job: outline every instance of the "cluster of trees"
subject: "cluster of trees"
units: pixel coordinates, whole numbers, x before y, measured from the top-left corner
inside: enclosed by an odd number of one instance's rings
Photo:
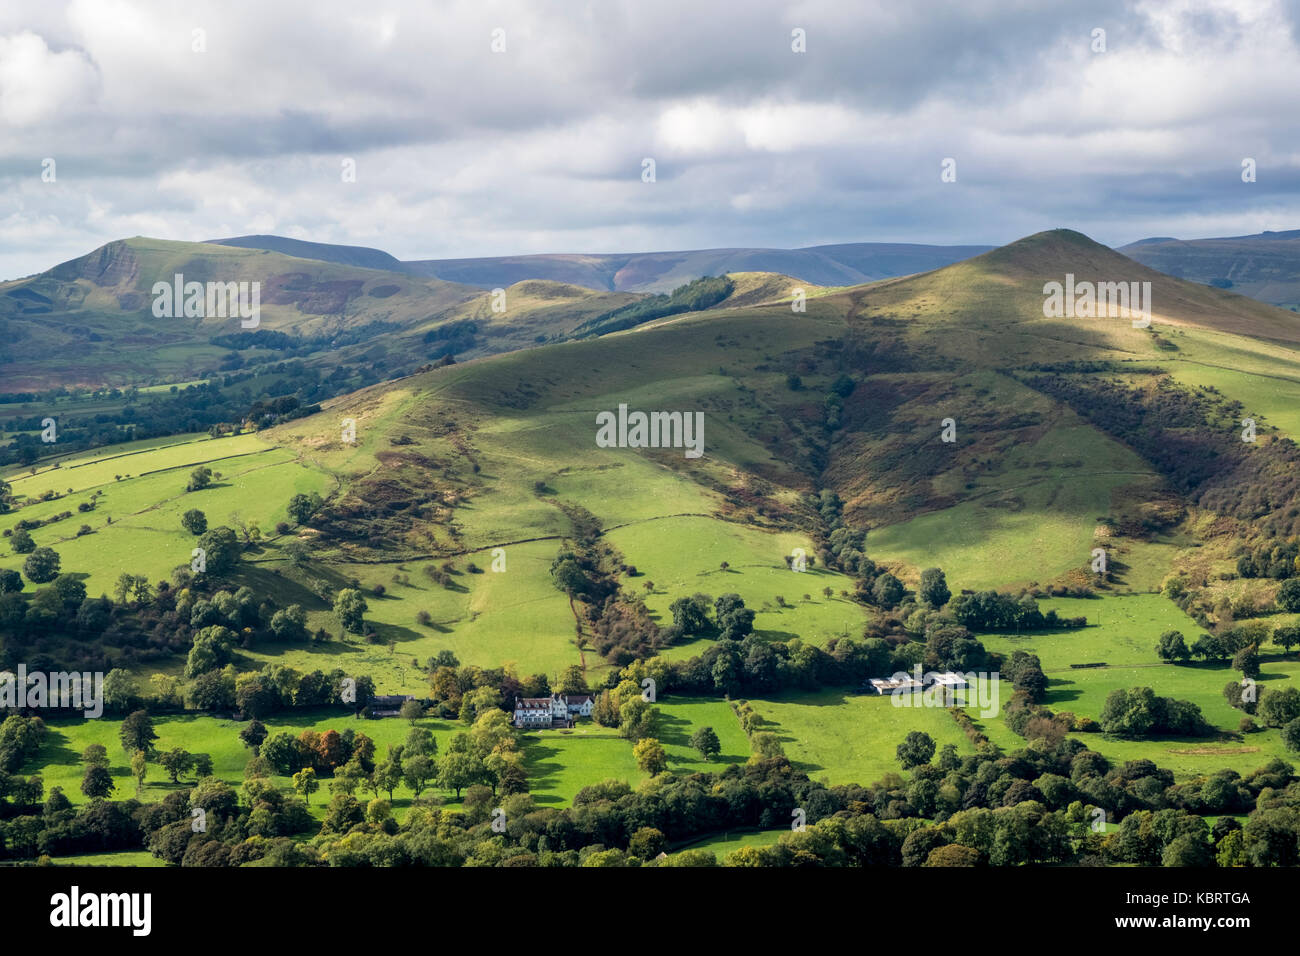
[[[1274,539],[1288,539],[1300,533],[1300,449],[1292,441],[1242,442],[1240,433],[1241,403],[1231,402],[1205,388],[1185,389],[1164,374],[1151,383],[1135,386],[1094,376],[1066,376],[1054,374],[1032,377],[1027,385],[1069,405],[1087,421],[1130,446],[1198,507],[1239,520],[1251,530]]]
[[[708,309],[729,296],[734,289],[734,282],[726,275],[719,277],[702,277],[678,287],[669,294],[653,294],[629,304],[600,314],[576,327],[573,332],[574,337],[590,337],[629,329],[646,322],[672,315]]]
[[[1173,630],[1162,632],[1156,646],[1157,655],[1163,660],[1176,663],[1194,659],[1210,662],[1231,660],[1234,668],[1251,677],[1259,677],[1259,648],[1268,640],[1287,651],[1300,644],[1300,628],[1293,625],[1279,625],[1270,630],[1264,622],[1243,622],[1216,633],[1203,633],[1189,645],[1181,632]]]
[[[689,597],[683,597],[669,605],[677,635],[688,638],[713,634],[723,641],[740,641],[753,632],[755,612],[745,606],[743,599],[735,593],[723,594],[714,600],[705,594],[697,593]]]
[[[1282,542],[1266,541],[1247,548],[1237,561],[1237,573],[1243,578],[1257,578],[1290,579],[1297,575],[1297,559],[1300,555],[1300,540],[1294,539]]]
[[[819,521],[819,537],[823,545],[818,551],[818,557],[824,565],[841,571],[847,574],[869,579],[873,578],[876,572],[876,564],[865,556],[866,530],[849,527],[843,519],[843,503],[838,494],[828,489],[823,489],[805,498],[805,504],[817,514]]]
[[[131,390],[106,389],[97,392],[57,389],[39,393],[29,400],[34,413],[12,421],[13,439],[0,447],[0,465],[19,464],[32,465],[51,450],[40,441],[41,420],[51,412],[39,409],[53,407],[55,398],[71,395],[75,401],[59,403],[58,448],[60,454],[129,441],[207,430],[216,426],[237,427],[247,421],[260,428],[317,412],[321,401],[357,387],[349,382],[327,379],[321,370],[307,367],[301,362],[280,362],[252,372],[229,375],[200,384],[172,387],[169,391],[144,394]],[[275,398],[248,400],[249,386],[260,393],[258,377],[270,377],[264,391]],[[102,399],[123,399],[122,406],[105,410]],[[81,413],[77,406],[83,402],[92,407]],[[365,385],[380,379],[376,374]],[[295,404],[286,408],[289,397]]]
[[[1032,593],[1022,593],[1018,598],[990,590],[977,592],[959,594],[948,603],[947,611],[957,622],[974,631],[1033,630],[1051,628],[1071,628],[1084,626],[1087,620],[1083,617],[1071,618],[1059,617],[1053,609],[1045,614],[1039,610],[1036,599]]]
[[[426,332],[423,337],[423,343],[432,347],[428,355],[429,359],[436,360],[462,353],[473,349],[478,344],[477,335],[480,327],[475,320],[466,319],[446,323]]]
[[[1198,705],[1192,702],[1157,696],[1149,686],[1129,689],[1116,689],[1109,694],[1099,716],[1099,723],[1103,732],[1124,737],[1141,737],[1159,735],[1200,736],[1211,732],[1212,728],[1205,719]]]
[[[46,736],[47,730],[45,723],[40,717],[30,717],[14,714],[7,717],[0,726],[0,772],[13,772],[38,751]]]

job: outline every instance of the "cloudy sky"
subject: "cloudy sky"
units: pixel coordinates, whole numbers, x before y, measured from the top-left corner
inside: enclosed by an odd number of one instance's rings
[[[1113,246],[1154,234],[1193,238],[1300,227],[1300,0],[1055,3],[1041,0],[726,2],[707,0],[418,0],[5,0],[0,13],[0,278],[30,274],[116,238],[135,235],[194,240],[257,233],[380,247],[403,259],[582,251],[623,252],[727,246],[794,246],[853,241],[1001,243],[1045,228],[1071,226]],[[1257,182],[1241,182],[1245,157],[1257,161]],[[956,182],[941,182],[943,159],[956,160]],[[655,160],[655,183],[641,181],[644,159]],[[804,30],[806,53],[792,50],[794,30]]]

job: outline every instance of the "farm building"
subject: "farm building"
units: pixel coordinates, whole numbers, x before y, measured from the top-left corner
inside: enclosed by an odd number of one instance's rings
[[[378,695],[371,698],[368,704],[369,716],[373,718],[394,717],[399,716],[401,706],[408,701],[415,700],[412,695]]]
[[[940,686],[947,690],[965,689],[969,686],[969,682],[964,675],[954,672],[946,672],[942,673],[929,673],[925,674],[926,683],[933,686]]]
[[[866,688],[873,693],[883,696],[899,692],[904,693],[921,691],[923,686],[920,682],[910,677],[872,679],[868,681]]]

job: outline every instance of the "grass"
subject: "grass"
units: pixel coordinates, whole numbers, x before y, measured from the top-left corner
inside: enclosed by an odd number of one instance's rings
[[[811,777],[831,785],[853,783],[870,784],[885,774],[902,770],[894,752],[910,731],[920,730],[931,735],[937,748],[954,743],[960,755],[974,754],[974,748],[947,710],[940,708],[895,707],[888,697],[847,693],[843,690],[826,690],[815,692],[782,695],[764,699],[750,699],[755,709],[770,725],[761,729],[776,733],[792,763]]]
[[[119,719],[73,720],[58,718],[46,721],[51,733],[35,757],[22,767],[23,774],[41,773],[47,792],[57,785],[75,805],[88,801],[79,789],[84,769],[79,756],[93,742],[106,747],[116,788],[111,798],[122,799],[135,795],[135,783],[118,737]],[[246,723],[208,716],[161,716],[153,720],[158,738],[154,746],[161,752],[177,748],[211,755],[215,776],[236,788],[242,783],[244,768],[252,754],[237,737]],[[350,728],[375,740],[377,758],[383,759],[389,744],[404,742],[411,725],[399,719],[364,720],[345,714],[311,713],[266,718],[264,722],[271,734],[289,732],[296,736],[308,728],[320,732]],[[150,763],[139,798],[144,802],[161,800],[168,791],[193,787],[193,774],[182,776],[179,783],[173,784],[159,764]],[[431,730],[441,753],[445,752],[452,735],[464,729],[463,725],[425,718],[417,723]],[[321,818],[330,798],[327,777],[309,804],[314,816]],[[404,785],[395,792],[394,813],[403,817],[414,795]],[[291,790],[291,778],[277,775],[272,778],[281,789]],[[454,794],[447,792],[441,795],[454,804]]]
[[[701,592],[715,598],[723,593],[736,593],[756,612],[754,629],[768,639],[785,641],[797,636],[819,646],[832,637],[859,634],[865,622],[863,607],[838,595],[855,587],[850,577],[815,566],[801,573],[788,569],[783,558],[801,547],[809,556],[815,552],[811,540],[797,533],[775,533],[706,517],[687,516],[630,524],[610,533],[608,538],[637,566],[639,577],[629,580],[645,598],[647,605],[662,625],[672,623],[670,604],[679,597]],[[668,648],[664,656],[673,659],[698,655],[708,641],[698,640]],[[776,603],[778,595],[787,599],[785,608]],[[833,595],[828,598],[821,592],[832,587]],[[653,591],[644,590],[646,582],[656,585]]]
[[[775,830],[730,831],[678,846],[674,852],[691,851],[700,851],[713,852],[719,863],[723,863],[731,853],[740,848],[754,846],[759,847],[775,845],[788,829]]]
[[[570,806],[575,795],[584,787],[611,779],[626,781],[634,787],[648,776],[637,767],[633,754],[631,742],[617,735],[616,731],[600,727],[590,722],[581,722],[573,731],[549,730],[532,732],[524,737],[525,763],[534,800],[541,806]]]

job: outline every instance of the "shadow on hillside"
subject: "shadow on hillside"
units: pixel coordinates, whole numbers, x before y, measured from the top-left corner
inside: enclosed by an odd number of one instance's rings
[[[670,763],[682,764],[698,762],[707,762],[690,746],[690,736],[693,731],[692,721],[666,713],[661,713],[656,735],[662,744],[676,746],[691,751],[692,757],[681,757],[669,756]],[[744,764],[749,755],[738,755],[721,753],[713,762]]]
[[[564,768],[556,759],[560,749],[546,746],[539,739],[529,747],[529,760],[527,766],[529,781],[529,788],[535,803],[540,806],[549,804],[556,805],[564,803],[563,798],[549,791],[557,784],[558,776]]]
[[[34,757],[23,764],[35,763],[39,767],[44,767],[52,765],[75,766],[80,760],[80,754],[69,746],[69,738],[54,727],[47,724],[47,731],[45,739]]]
[[[258,594],[272,595],[281,608],[296,603],[309,611],[321,611],[330,609],[330,605],[313,592],[299,582],[274,569],[262,568],[242,562],[230,577],[231,584],[237,587],[246,585]]]

